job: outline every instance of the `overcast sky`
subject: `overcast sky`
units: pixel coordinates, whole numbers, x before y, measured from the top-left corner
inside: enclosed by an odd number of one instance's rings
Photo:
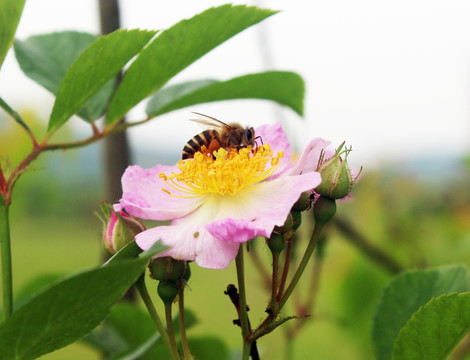
[[[204,78],[228,79],[235,76],[272,69],[297,71],[306,81],[305,115],[302,119],[288,109],[262,101],[234,101],[200,105],[165,115],[152,123],[133,130],[131,134],[134,146],[148,146],[156,152],[171,151],[178,155],[186,140],[202,129],[188,120],[191,111],[206,113],[227,122],[237,121],[255,126],[267,122],[282,121],[291,138],[300,148],[312,137],[321,136],[336,145],[345,140],[354,147],[354,164],[373,165],[385,160],[398,162],[414,156],[463,155],[470,151],[470,20],[470,1],[414,0],[382,1],[372,0],[304,1],[296,0],[284,1],[256,1],[234,2],[281,10],[278,14],[238,35],[195,63],[175,78],[173,82]],[[97,33],[99,28],[96,0],[28,0],[16,35],[20,40],[32,35],[65,30],[77,30]],[[122,0],[122,26],[128,28],[162,29],[224,1],[188,1]],[[0,96],[17,108],[31,104],[47,117],[52,107],[53,97],[22,74],[11,51],[0,73]],[[131,119],[142,119],[143,113],[141,105],[131,115]]]

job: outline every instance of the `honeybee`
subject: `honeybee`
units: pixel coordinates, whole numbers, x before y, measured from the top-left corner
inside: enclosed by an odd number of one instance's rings
[[[187,142],[182,151],[182,160],[193,158],[196,152],[201,151],[201,147],[204,145],[207,149],[207,153],[212,155],[214,151],[223,148],[227,150],[234,148],[240,149],[246,147],[255,145],[255,140],[261,137],[255,137],[255,132],[253,127],[244,127],[237,123],[233,123],[227,124],[215,118],[195,112],[192,113],[205,117],[202,119],[191,119],[191,120],[213,127],[212,129],[208,129],[196,135]]]

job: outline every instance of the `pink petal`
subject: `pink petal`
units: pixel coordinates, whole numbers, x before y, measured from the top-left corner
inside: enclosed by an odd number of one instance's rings
[[[207,230],[217,238],[226,242],[245,242],[258,235],[269,237],[275,226],[283,225],[293,205],[304,191],[311,190],[320,184],[321,180],[320,173],[310,172],[296,176],[283,176],[271,181],[262,182],[245,189],[233,197],[225,197],[221,199],[217,215],[217,219],[206,226]]]
[[[171,247],[170,249],[157,255],[157,257],[170,256],[176,259],[185,260],[192,260],[202,267],[214,269],[227,268],[238,252],[239,243],[223,242],[215,238],[204,228],[204,224],[201,224],[194,219],[187,219],[193,216],[190,215],[178,224],[167,226],[159,226],[140,233],[136,237],[137,244],[144,250],[148,249],[159,239],[166,245]]]
[[[320,138],[315,138],[307,145],[299,160],[293,169],[289,170],[289,174],[294,175],[316,170],[322,149],[323,150],[331,143]]]
[[[169,188],[165,181],[159,178],[159,173],[171,174],[172,171],[178,171],[177,166],[170,166],[158,165],[148,170],[136,165],[127,168],[122,178],[123,195],[118,206],[115,206],[115,210],[125,209],[129,214],[143,219],[162,220],[168,220],[184,216],[195,210],[203,201],[205,197],[189,198],[181,198],[172,196],[163,191],[162,188]],[[170,190],[176,195],[182,195],[175,190]]]
[[[284,156],[279,167],[276,172],[276,175],[281,173],[291,166],[289,162],[291,155],[290,145],[288,141],[287,136],[283,130],[281,123],[276,123],[272,125],[264,125],[259,127],[255,129],[255,136],[261,136],[262,142],[265,144],[269,144],[275,156],[279,150],[284,152]]]

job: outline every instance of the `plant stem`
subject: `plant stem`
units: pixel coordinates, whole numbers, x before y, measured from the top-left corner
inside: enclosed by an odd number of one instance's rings
[[[348,221],[338,217],[333,220],[336,227],[345,237],[349,241],[371,259],[384,268],[393,274],[397,274],[404,270],[404,267],[400,264],[388,254],[375,246]]]
[[[177,360],[180,358],[174,353],[174,349],[171,344],[169,337],[159,316],[152,302],[145,283],[145,278],[144,274],[136,281],[136,286],[141,297],[151,317],[154,322],[161,337],[165,343],[168,349],[173,360]]]
[[[180,333],[182,346],[183,350],[184,360],[188,360],[192,358],[192,355],[189,348],[187,340],[185,324],[184,309],[184,289],[185,285],[184,281],[180,281],[179,287],[178,298],[179,321],[180,327]]]
[[[252,247],[249,251],[249,256],[253,262],[262,279],[263,286],[265,286],[268,291],[271,287],[271,280],[268,272],[264,266],[264,265],[257,252],[256,248]]]
[[[273,253],[272,255],[273,259],[272,270],[272,289],[271,298],[274,299],[277,293],[278,288],[279,284],[279,254],[277,253]]]
[[[277,297],[277,302],[281,299],[287,279],[288,274],[290,265],[292,249],[294,235],[293,235],[287,240],[286,244],[286,248],[283,271],[280,282]]]
[[[177,358],[180,359],[176,342],[174,329],[172,315],[172,303],[166,303],[165,301],[164,305],[165,309],[165,315],[168,333],[169,338],[172,349],[174,353],[178,354]]]
[[[236,264],[237,278],[238,282],[240,314],[240,325],[242,332],[243,345],[242,360],[247,360],[249,359],[251,343],[247,340],[249,333],[248,316],[247,312],[246,293],[244,274],[244,263],[243,244],[241,244],[237,255],[235,260]]]
[[[0,205],[0,235],[1,251],[2,273],[3,304],[3,319],[4,321],[9,318],[13,311],[13,293],[12,286],[13,288],[12,273],[11,246],[10,238],[9,219],[9,206],[2,203]]]
[[[292,293],[299,280],[303,273],[311,257],[321,233],[322,228],[323,230],[324,223],[316,222],[313,232],[306,250],[296,272],[293,277],[288,287],[282,297],[279,303],[279,311],[281,310]]]

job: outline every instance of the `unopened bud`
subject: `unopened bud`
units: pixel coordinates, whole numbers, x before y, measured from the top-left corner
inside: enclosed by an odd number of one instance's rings
[[[292,229],[295,231],[300,227],[302,219],[301,211],[297,210],[291,210],[291,214],[293,221]]]
[[[186,261],[173,259],[172,257],[167,256],[154,259],[150,262],[149,267],[151,277],[157,280],[164,281],[177,281],[185,277],[186,271],[188,271],[189,267]]]
[[[102,210],[105,216],[103,232],[103,236],[104,244],[110,253],[114,254],[127,244],[135,240],[135,235],[145,230],[146,230],[145,226],[139,221],[133,217],[123,212],[124,211],[115,212],[109,204],[102,204]]]
[[[292,209],[295,210],[303,211],[308,210],[311,206],[311,196],[310,192],[303,192],[295,204],[294,204]]]
[[[336,211],[336,203],[334,199],[324,196],[320,196],[315,203],[314,208],[314,213],[315,223],[324,225],[331,220],[334,215]]]
[[[178,285],[176,282],[172,281],[160,281],[158,285],[157,290],[159,296],[165,304],[172,304],[178,294]]]
[[[283,234],[275,233],[273,233],[270,238],[267,239],[267,244],[269,248],[273,254],[280,254],[283,250],[285,246]]]
[[[323,162],[324,152],[322,155],[317,171],[321,173],[322,180],[321,184],[315,189],[315,192],[321,195],[334,199],[340,199],[346,197],[350,192],[357,179],[358,178],[352,179],[352,175],[347,163],[347,158],[352,148],[342,150],[344,145],[344,141],[331,158]],[[344,161],[340,156],[344,154]]]

